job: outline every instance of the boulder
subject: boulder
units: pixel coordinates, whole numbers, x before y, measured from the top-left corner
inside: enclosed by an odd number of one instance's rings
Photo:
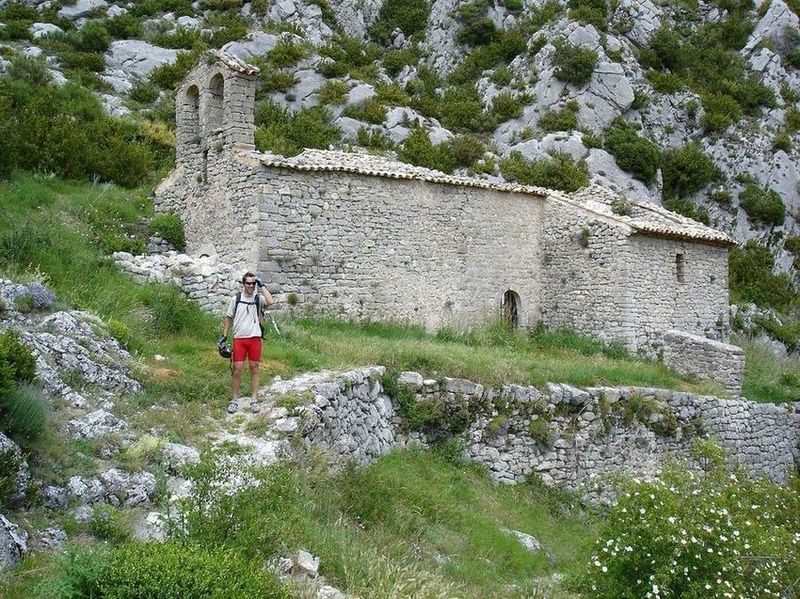
[[[222,47],[223,51],[246,61],[250,58],[255,57],[263,57],[270,51],[276,47],[280,39],[278,35],[271,34],[263,32],[253,32],[247,36],[244,40],[229,42]]]
[[[153,70],[166,64],[172,64],[177,60],[178,51],[173,49],[165,49],[140,40],[115,40],[110,45],[106,55],[106,65],[107,71],[120,71],[141,79],[147,78]]]
[[[20,447],[4,434],[0,431],[0,470],[4,476],[8,476],[12,483],[11,494],[5,500],[12,505],[20,505],[25,499],[26,491],[31,479],[30,470],[27,462],[23,456]]]
[[[74,20],[80,18],[92,16],[96,12],[107,8],[109,3],[104,0],[79,0],[73,4],[62,6],[58,12],[58,16]]]
[[[38,39],[45,36],[63,33],[63,29],[52,23],[33,23],[29,29],[32,39]]]
[[[26,532],[11,522],[4,516],[0,514],[0,571],[4,570],[17,564],[27,552],[27,546],[28,536]]]
[[[648,45],[654,33],[661,26],[662,18],[661,10],[650,0],[621,0],[611,19],[612,25],[616,31],[626,31],[625,37],[640,48]]]
[[[592,182],[617,192],[627,197],[636,198],[650,201],[656,199],[657,192],[651,193],[645,184],[634,178],[628,173],[619,168],[613,156],[604,150],[594,148],[589,150],[586,162]]]
[[[595,69],[589,84],[576,98],[580,104],[579,121],[581,125],[595,131],[600,131],[610,124],[615,118],[629,109],[634,99],[634,90],[621,64],[613,62],[600,62]]]

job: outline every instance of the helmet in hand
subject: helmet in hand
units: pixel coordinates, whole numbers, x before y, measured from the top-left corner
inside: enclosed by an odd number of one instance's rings
[[[230,347],[227,342],[224,338],[219,341],[218,348],[218,352],[220,356],[227,359],[232,357],[232,353]]]

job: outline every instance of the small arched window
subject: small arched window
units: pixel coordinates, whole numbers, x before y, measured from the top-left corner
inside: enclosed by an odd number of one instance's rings
[[[218,73],[211,78],[208,91],[209,91],[206,123],[206,128],[209,132],[219,128],[223,125],[224,95],[224,79],[222,74]]]

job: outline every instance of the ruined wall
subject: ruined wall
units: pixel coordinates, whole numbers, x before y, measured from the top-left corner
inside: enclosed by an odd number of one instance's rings
[[[734,399],[740,398],[744,378],[745,356],[744,351],[739,347],[675,330],[665,331],[662,337],[661,352],[663,364],[681,373],[716,381],[723,385]]]
[[[445,401],[446,413],[461,403],[471,416],[465,430],[457,435],[465,441],[464,457],[485,465],[494,479],[506,483],[519,483],[534,473],[549,483],[602,497],[602,481],[615,474],[640,477],[656,475],[668,460],[688,457],[697,438],[713,438],[753,476],[766,476],[779,483],[787,482],[800,458],[800,404],[763,404],[650,388],[577,388],[562,384],[549,384],[545,390],[511,384],[493,389],[462,379],[426,380],[420,373],[401,373],[397,381],[420,401]],[[308,380],[305,384],[281,383],[283,389],[307,398],[289,417],[297,424],[287,428],[299,435],[304,447],[318,445],[363,465],[387,453],[392,448],[417,443],[426,444],[430,439],[422,434],[405,430],[399,408],[385,393],[382,385],[383,367],[371,367],[340,374]]]
[[[526,194],[510,194],[464,187],[340,173],[310,172],[264,167],[246,182],[252,196],[259,197],[259,272],[272,291],[296,294],[298,307],[351,318],[387,319],[420,324],[431,330],[447,325],[463,327],[482,323],[497,314],[505,290],[512,289],[521,299],[520,324],[524,325],[537,316],[540,290],[540,236],[544,199]]]
[[[636,235],[630,239],[628,286],[635,301],[631,303],[631,323],[637,346],[657,351],[661,336],[665,330],[676,329],[696,335],[725,339],[729,328],[728,261],[727,248],[705,244],[655,238]]]

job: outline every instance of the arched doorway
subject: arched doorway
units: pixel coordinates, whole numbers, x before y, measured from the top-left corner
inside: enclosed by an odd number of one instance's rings
[[[512,290],[508,290],[504,292],[501,308],[501,319],[509,328],[514,329],[519,328],[519,320],[520,302],[519,295]]]

